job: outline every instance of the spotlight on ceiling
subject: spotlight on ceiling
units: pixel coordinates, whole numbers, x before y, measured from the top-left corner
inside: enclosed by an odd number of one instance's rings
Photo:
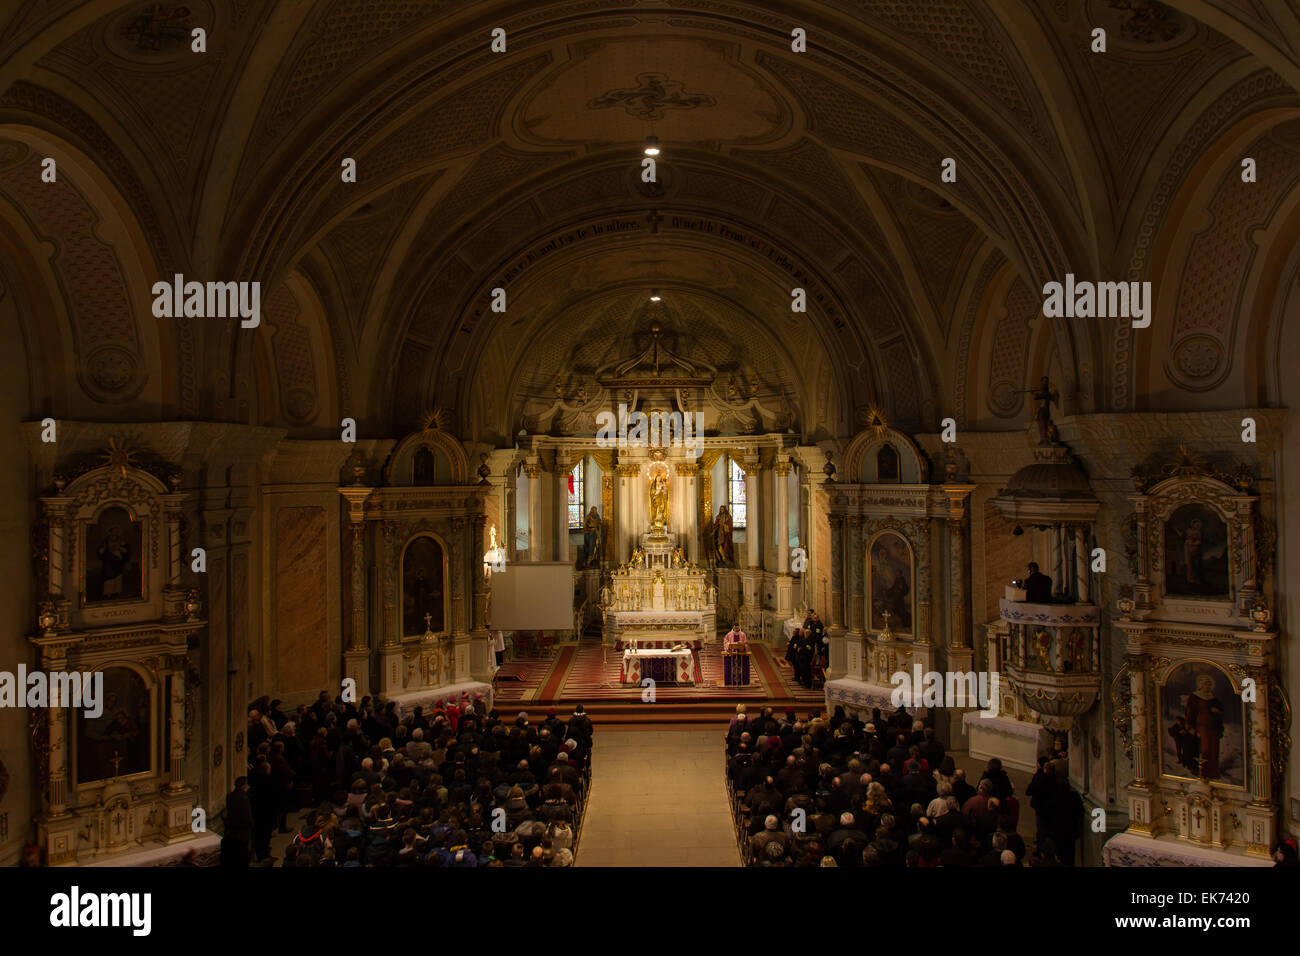
[[[656,156],[660,154],[660,147],[658,137],[653,135],[647,135],[643,152],[648,156]]]
[[[661,297],[657,289],[651,289],[650,300],[652,302],[657,302],[661,301]]]

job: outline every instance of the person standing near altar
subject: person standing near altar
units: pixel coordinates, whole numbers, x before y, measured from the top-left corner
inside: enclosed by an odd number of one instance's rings
[[[731,629],[724,637],[724,651],[728,650],[733,644],[741,643],[747,645],[747,636],[740,628],[738,623],[734,623]]]
[[[810,609],[804,623],[803,628],[806,638],[812,647],[812,661],[820,669],[823,680],[826,669],[829,665],[829,643],[824,626],[815,610]]]

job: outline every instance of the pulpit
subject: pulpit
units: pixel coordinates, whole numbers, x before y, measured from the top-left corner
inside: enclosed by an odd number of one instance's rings
[[[728,645],[723,652],[724,684],[729,687],[745,687],[750,685],[750,654],[747,642],[740,641]]]

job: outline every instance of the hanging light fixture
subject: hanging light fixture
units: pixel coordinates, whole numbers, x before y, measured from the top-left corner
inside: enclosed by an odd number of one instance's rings
[[[652,302],[657,302],[661,301],[661,297],[657,289],[651,289],[650,300]]]
[[[647,135],[643,151],[646,156],[657,156],[661,153],[658,137],[654,135]]]

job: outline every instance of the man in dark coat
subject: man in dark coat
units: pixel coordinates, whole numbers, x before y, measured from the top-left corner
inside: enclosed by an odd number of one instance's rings
[[[275,825],[278,797],[270,763],[263,761],[256,766],[250,784],[252,811],[254,820],[252,835],[255,858],[260,863],[270,858],[271,835]]]
[[[1056,846],[1059,860],[1065,866],[1074,866],[1075,844],[1081,832],[1084,809],[1081,797],[1070,785],[1067,774],[1058,770],[1055,788],[1048,802],[1047,810],[1049,833]]]
[[[247,868],[250,858],[250,851],[249,847],[254,827],[254,815],[246,777],[240,776],[234,781],[234,788],[226,800],[226,831],[221,843],[220,865],[224,867]]]
[[[1030,603],[1052,603],[1052,579],[1048,576],[1041,573],[1037,563],[1030,562],[1027,567],[1029,573],[1024,582],[1024,588],[1026,592],[1026,601]]]

